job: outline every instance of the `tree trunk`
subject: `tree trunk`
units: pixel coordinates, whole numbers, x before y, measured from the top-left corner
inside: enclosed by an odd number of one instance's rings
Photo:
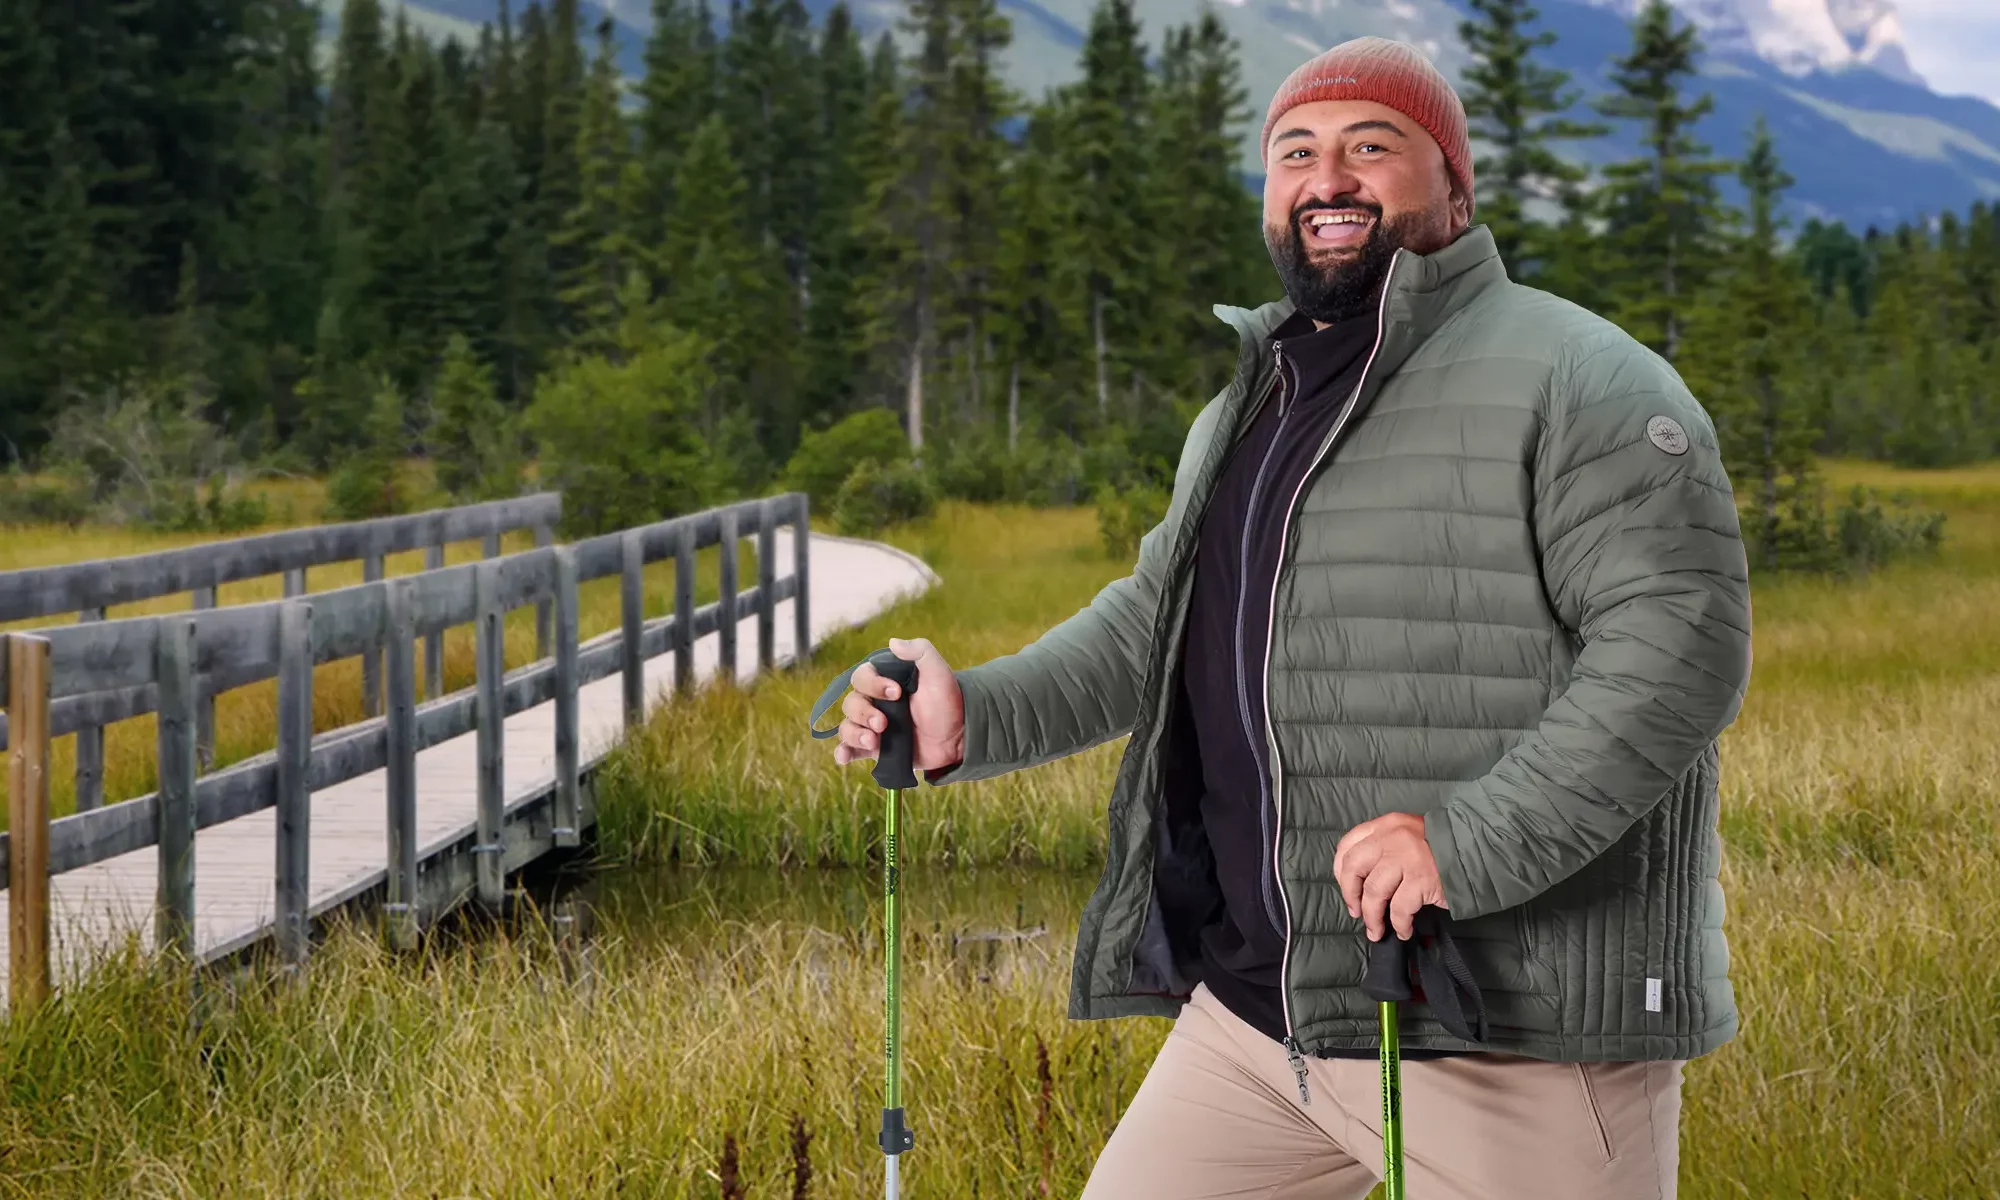
[[[1010,452],[1016,451],[1018,443],[1020,385],[1020,365],[1017,357],[1010,366],[1008,402],[1008,447]]]
[[[907,430],[913,452],[921,450],[923,443],[923,343],[921,336],[912,343],[908,370],[906,410]]]
[[[1104,297],[1100,294],[1093,297],[1093,319],[1095,351],[1097,393],[1101,417],[1108,417],[1109,387],[1109,369],[1104,318]]]

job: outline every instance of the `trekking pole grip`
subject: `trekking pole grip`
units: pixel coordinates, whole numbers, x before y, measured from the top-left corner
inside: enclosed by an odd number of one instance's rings
[[[872,704],[884,715],[886,726],[879,738],[880,745],[872,775],[880,787],[898,789],[915,787],[918,783],[913,766],[915,733],[910,708],[910,698],[918,686],[917,662],[897,656],[892,649],[884,648],[872,654],[868,661],[881,676],[897,685],[898,693],[895,699],[873,699]]]
[[[1368,998],[1380,1002],[1410,1000],[1414,994],[1409,979],[1410,943],[1396,936],[1394,928],[1388,928],[1380,940],[1370,943],[1367,970],[1360,988]]]

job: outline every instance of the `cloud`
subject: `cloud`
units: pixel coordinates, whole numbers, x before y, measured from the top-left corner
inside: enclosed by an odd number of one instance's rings
[[[1993,0],[1898,0],[1910,65],[1940,93],[1980,95],[2000,105],[2000,73],[1994,66],[2000,59],[2000,5]]]

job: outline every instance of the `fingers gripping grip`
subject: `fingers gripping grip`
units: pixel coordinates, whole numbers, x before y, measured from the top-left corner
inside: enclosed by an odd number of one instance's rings
[[[918,686],[917,664],[884,647],[871,655],[868,661],[881,676],[897,685],[898,693],[895,699],[875,699],[870,702],[885,717],[886,727],[880,735],[880,746],[872,776],[884,788],[914,788],[918,783],[913,767],[915,731],[910,709],[910,698]]]
[[[1409,977],[1410,943],[1397,937],[1393,929],[1385,929],[1381,940],[1370,943],[1367,970],[1361,985],[1364,995],[1375,1001],[1408,1001],[1414,996]]]

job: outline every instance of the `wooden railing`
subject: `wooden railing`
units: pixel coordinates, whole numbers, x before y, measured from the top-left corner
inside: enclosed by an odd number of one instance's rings
[[[498,557],[503,533],[532,529],[537,547],[550,545],[562,512],[559,493],[542,494],[396,517],[304,528],[113,559],[0,573],[0,623],[76,612],[80,623],[103,621],[107,608],[191,591],[195,610],[215,609],[219,585],[281,573],[286,598],[308,593],[307,569],[360,560],[365,581],[383,580],[386,555],[423,548],[428,570],[444,566],[446,544],[481,538],[485,558]],[[77,811],[93,810],[102,803],[104,742],[101,726],[76,726],[75,793]],[[204,769],[213,764],[213,696],[197,696],[195,715],[198,760]],[[435,697],[442,690],[442,635],[429,638],[424,647],[426,697]],[[370,716],[380,715],[380,655],[363,655],[364,711]],[[537,608],[538,655],[547,655],[550,610],[545,602]],[[0,722],[0,744],[4,744],[7,728]]]
[[[513,714],[554,699],[556,778],[552,807],[555,845],[576,845],[579,831],[578,688],[621,671],[625,725],[643,718],[643,661],[672,651],[676,692],[693,685],[695,639],[717,632],[721,672],[737,675],[737,623],[755,612],[760,667],[775,662],[775,605],[794,598],[795,660],[810,657],[808,500],[789,492],[580,541],[268,603],[53,627],[8,635],[0,685],[9,713],[11,829],[0,836],[0,864],[9,887],[12,1004],[17,1012],[47,997],[50,877],[153,845],[160,854],[153,926],[157,945],[192,954],[194,832],[266,808],[277,807],[276,940],[287,962],[306,955],[311,792],[387,768],[387,913],[391,940],[406,945],[416,934],[415,754],[472,731],[478,738],[476,893],[487,904],[502,898],[503,720]],[[51,821],[47,805],[50,738],[151,712],[158,714],[158,791]],[[273,677],[279,681],[274,750],[203,777],[196,752],[197,698]],[[323,662],[373,653],[386,656],[387,714],[314,736],[311,727],[313,668]],[[416,704],[416,640],[468,622],[476,624],[476,683],[469,689]],[[510,673],[503,671],[501,621],[514,608],[553,605],[553,653]],[[613,575],[621,576],[621,628],[579,643],[577,585]],[[674,614],[644,621],[640,575],[647,562],[675,561]],[[697,609],[693,602],[695,552],[720,546],[720,597]],[[755,532],[758,583],[739,591],[737,543]],[[775,533],[781,523],[794,527],[792,573],[775,574]]]

